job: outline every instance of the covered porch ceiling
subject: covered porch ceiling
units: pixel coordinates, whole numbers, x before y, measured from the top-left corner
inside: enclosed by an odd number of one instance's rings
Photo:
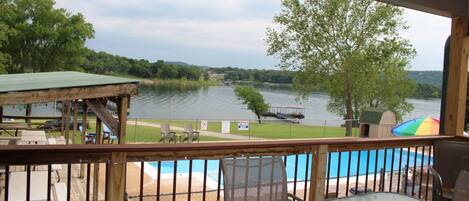
[[[421,11],[433,14],[447,17],[462,16],[468,16],[468,0],[376,0],[378,1],[395,5],[407,8]]]

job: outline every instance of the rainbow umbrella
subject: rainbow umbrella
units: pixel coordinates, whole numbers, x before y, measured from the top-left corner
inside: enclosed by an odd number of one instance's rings
[[[402,123],[392,128],[391,132],[396,136],[405,136],[426,135],[437,135],[439,132],[439,127],[440,123],[439,119],[434,118],[430,117],[426,116],[428,117],[421,117],[410,120]]]

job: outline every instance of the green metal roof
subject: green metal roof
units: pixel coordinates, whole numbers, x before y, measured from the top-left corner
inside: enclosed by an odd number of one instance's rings
[[[380,124],[380,123],[383,113],[387,111],[386,109],[382,108],[367,108],[363,110],[360,117],[360,123],[376,124]]]
[[[0,75],[0,93],[19,91],[28,91],[50,89],[65,88],[84,87],[105,85],[109,85],[131,83],[137,83],[140,81],[131,79],[116,77],[112,76],[100,75],[77,72],[65,71],[60,72],[31,73],[17,74],[8,74]]]

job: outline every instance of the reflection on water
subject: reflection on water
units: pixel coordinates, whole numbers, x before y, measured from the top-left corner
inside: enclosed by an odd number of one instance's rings
[[[132,99],[130,116],[131,114],[131,118],[186,119],[230,119],[234,120],[247,119],[256,119],[255,115],[250,111],[236,97],[231,86],[219,86],[187,90],[167,90],[160,87],[142,86],[140,89],[139,96]],[[335,126],[343,123],[340,117],[326,110],[329,97],[323,94],[311,94],[306,100],[296,101],[297,93],[290,90],[263,87],[259,89],[269,104],[273,106],[283,106],[300,105],[305,108],[305,119],[301,122],[307,124]],[[439,117],[440,105],[440,100],[423,100],[409,99],[408,101],[414,105],[414,110],[411,114],[404,116],[404,120],[419,116],[427,115],[435,117]]]
[[[174,119],[202,119],[215,120],[228,119],[232,120],[255,119],[255,115],[247,109],[235,95],[231,86],[193,87],[165,87],[154,85],[141,85],[139,88],[139,96],[131,98],[130,118]],[[301,123],[319,125],[336,126],[343,123],[340,117],[327,111],[328,96],[323,94],[311,94],[308,99],[296,102],[297,93],[293,91],[264,87],[259,89],[269,104],[273,106],[283,106],[300,105],[305,108],[305,118]],[[409,99],[408,101],[414,105],[414,110],[409,114],[404,116],[404,120],[420,116],[428,116],[439,117],[440,109],[440,100],[425,100]],[[53,110],[53,104],[35,104],[32,111],[32,115],[58,115],[61,113]],[[9,106],[5,108],[5,114],[24,115],[24,106]]]

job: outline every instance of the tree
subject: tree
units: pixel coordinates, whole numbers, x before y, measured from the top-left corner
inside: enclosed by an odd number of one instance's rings
[[[6,66],[9,60],[9,58],[7,54],[2,54],[4,53],[0,52],[0,74],[4,74],[7,73],[6,68]],[[0,22],[0,49],[6,40],[8,32],[8,29],[6,25]]]
[[[409,61],[415,55],[415,51],[408,41],[399,36],[398,31],[407,28],[402,18],[403,10],[394,6],[370,0],[282,0],[283,10],[273,18],[279,28],[268,28],[267,33],[268,55],[273,55],[280,58],[280,65],[283,69],[297,71],[294,80],[295,87],[304,95],[316,89],[325,90],[330,97],[328,110],[345,117],[346,121],[346,133],[349,137],[352,132],[352,119],[356,119],[363,107],[384,107],[395,112],[400,116],[412,110],[412,105],[406,102],[405,98],[413,94],[414,84],[407,77],[406,71],[409,67]]]
[[[7,66],[8,73],[23,72],[37,72],[63,70],[71,70],[76,69],[83,60],[83,56],[86,52],[84,45],[86,40],[94,37],[94,31],[91,24],[86,22],[82,14],[72,14],[63,9],[58,9],[54,8],[55,1],[51,0],[2,0],[0,3],[0,22],[5,24],[11,31],[4,46],[0,48],[0,52],[9,54],[11,58],[11,64]]]
[[[243,101],[243,104],[247,104],[249,110],[250,110],[255,113],[258,119],[259,123],[261,123],[261,115],[262,115],[268,111],[269,107],[269,105],[265,102],[264,98],[257,90],[252,87],[246,86],[236,86],[234,90],[235,93],[238,98]]]

